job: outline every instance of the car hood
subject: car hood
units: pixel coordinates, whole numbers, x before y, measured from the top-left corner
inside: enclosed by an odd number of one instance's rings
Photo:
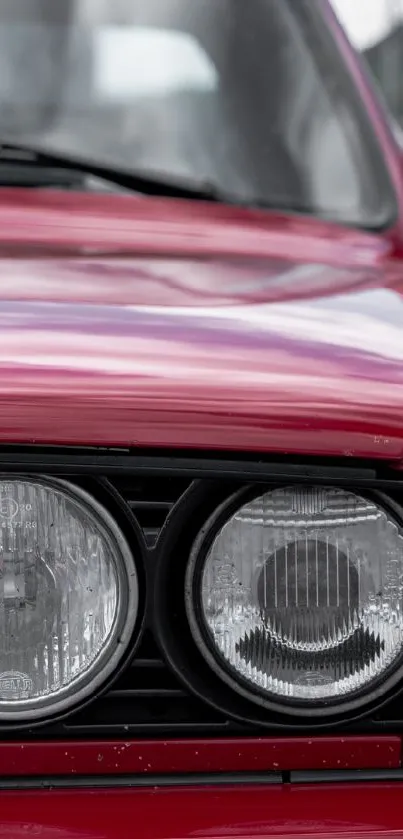
[[[316,222],[211,206],[116,197],[42,195],[13,191],[0,193],[0,443],[225,450],[400,459],[403,452],[403,284],[383,239]]]

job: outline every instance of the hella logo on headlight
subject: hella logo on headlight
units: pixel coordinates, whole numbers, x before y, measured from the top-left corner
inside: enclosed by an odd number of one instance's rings
[[[0,673],[0,698],[9,700],[22,699],[27,699],[33,693],[33,680],[26,674],[15,671],[8,672]]]

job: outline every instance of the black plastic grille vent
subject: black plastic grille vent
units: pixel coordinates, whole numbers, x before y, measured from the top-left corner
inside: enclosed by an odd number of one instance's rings
[[[148,626],[144,633],[138,650],[131,664],[109,691],[80,712],[74,714],[63,723],[64,736],[79,738],[125,736],[198,736],[230,733],[240,729],[185,690],[175,675],[164,662],[153,637],[152,626]],[[162,528],[169,514],[191,483],[187,479],[149,477],[141,478],[128,476],[115,478],[110,482],[127,503],[143,531],[148,549],[154,548]],[[48,735],[54,736],[55,728]]]
[[[139,478],[135,480],[128,476],[113,480],[114,487],[125,500],[136,518],[143,531],[148,548],[154,547],[160,532],[169,514],[181,496],[191,483],[185,479],[167,478],[163,479],[153,478]]]
[[[131,665],[110,691],[93,703],[86,709],[68,719],[64,724],[65,733],[72,737],[100,737],[117,736],[127,733],[137,736],[185,736],[224,733],[230,724],[225,718],[182,689],[180,684],[161,659],[150,632],[144,634],[141,646]]]

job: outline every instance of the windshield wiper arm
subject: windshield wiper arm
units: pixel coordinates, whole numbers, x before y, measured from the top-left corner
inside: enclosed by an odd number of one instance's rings
[[[28,146],[0,141],[0,186],[39,186],[59,185],[64,186],[71,180],[71,186],[79,186],[80,176],[89,175],[131,191],[147,195],[217,202],[234,203],[233,199],[221,192],[209,183],[188,181],[184,179],[171,179],[167,176],[145,171],[135,171],[121,167],[115,167],[96,163],[88,159]],[[71,173],[70,180],[67,173]]]

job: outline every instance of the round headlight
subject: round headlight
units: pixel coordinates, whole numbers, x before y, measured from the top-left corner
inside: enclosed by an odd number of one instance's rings
[[[193,635],[203,655],[221,677],[240,693],[261,704],[281,706],[281,712],[323,714],[339,705],[341,710],[369,702],[402,677],[403,655],[403,533],[393,516],[374,501],[338,489],[314,487],[277,489],[236,508],[233,501],[216,512],[194,544],[186,576],[186,607]]]
[[[67,709],[96,690],[115,669],[126,650],[132,636],[138,609],[138,589],[136,568],[124,537],[110,515],[86,492],[64,481],[36,477],[32,479],[8,477],[0,477],[0,719],[16,722],[49,716]]]

